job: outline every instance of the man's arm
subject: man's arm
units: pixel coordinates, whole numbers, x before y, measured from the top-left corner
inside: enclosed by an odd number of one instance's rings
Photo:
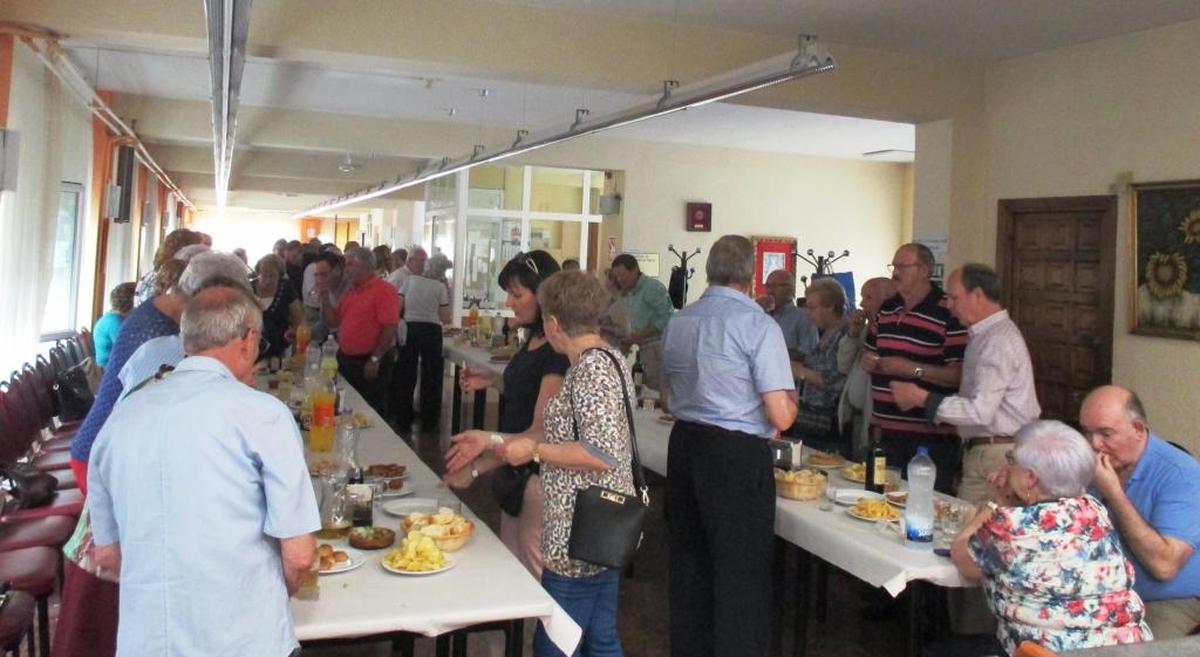
[[[1113,518],[1122,538],[1132,551],[1136,559],[1151,576],[1160,581],[1166,581],[1175,577],[1191,557],[1194,550],[1191,545],[1179,539],[1163,535],[1142,516],[1125,492],[1119,478],[1107,455],[1098,454],[1093,484],[1102,497]]]
[[[316,540],[312,534],[305,534],[293,537],[280,539],[281,557],[284,577],[289,595],[294,595],[299,588],[304,576],[310,569],[316,557]]]
[[[761,395],[763,401],[765,414],[773,427],[779,431],[785,431],[790,428],[795,421],[798,409],[794,394],[794,389],[769,391]]]
[[[917,367],[924,368],[922,380],[943,387],[958,388],[961,378],[961,362],[953,361],[941,366],[921,364],[903,357],[895,356],[886,356],[878,358],[872,370],[867,370],[896,378],[915,380],[914,372]]]

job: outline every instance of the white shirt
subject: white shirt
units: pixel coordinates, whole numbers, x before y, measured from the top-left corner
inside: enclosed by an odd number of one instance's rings
[[[122,560],[117,652],[118,656],[150,655],[178,657],[229,655],[287,657],[298,645],[293,628],[278,541],[320,529],[319,514],[296,425],[288,408],[274,397],[244,385],[217,359],[192,355],[162,381],[151,384],[119,403],[98,435],[90,457],[88,506],[96,545],[121,544]]]
[[[403,299],[403,319],[408,323],[419,322],[441,324],[439,309],[450,304],[448,288],[444,283],[418,275],[409,275],[398,292]]]
[[[969,336],[963,363],[961,383],[957,394],[945,397],[937,408],[936,420],[957,426],[961,438],[992,436],[1013,436],[1019,430],[1039,417],[1041,410],[1037,400],[1031,359],[1021,332],[1005,310],[1001,310],[968,327]]]
[[[384,278],[399,291],[401,288],[405,280],[411,275],[411,271],[406,267],[400,267]]]
[[[319,309],[321,306],[320,301],[315,291],[315,261],[305,267],[302,278],[302,297],[304,305],[313,308]]]

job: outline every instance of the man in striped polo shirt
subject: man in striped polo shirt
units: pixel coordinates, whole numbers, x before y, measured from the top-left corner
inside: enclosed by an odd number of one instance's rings
[[[872,413],[872,434],[881,442],[890,464],[905,468],[920,446],[926,446],[937,468],[936,489],[950,494],[959,463],[959,443],[954,426],[931,423],[919,407],[904,411],[897,404],[890,387],[892,381],[910,381],[924,389],[940,395],[953,395],[957,390],[961,375],[961,365],[967,340],[967,331],[950,312],[945,294],[930,281],[935,262],[932,252],[921,243],[909,243],[898,248],[889,267],[898,293],[884,303],[864,345],[861,366],[871,375]]]

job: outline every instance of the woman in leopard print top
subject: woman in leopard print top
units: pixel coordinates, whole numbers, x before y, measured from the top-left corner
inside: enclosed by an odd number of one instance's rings
[[[543,431],[507,436],[492,448],[512,466],[534,461],[540,462],[544,502],[542,546],[544,565],[541,583],[556,601],[584,629],[579,652],[595,657],[612,657],[622,655],[616,624],[620,571],[572,559],[567,555],[576,494],[594,484],[630,495],[635,494],[631,466],[631,436],[622,389],[633,390],[630,373],[622,355],[610,347],[598,333],[599,318],[609,300],[599,281],[585,272],[556,273],[541,284],[538,293],[547,338],[555,350],[567,356],[571,364],[560,391],[546,403]],[[560,656],[540,625],[534,640],[534,657]]]

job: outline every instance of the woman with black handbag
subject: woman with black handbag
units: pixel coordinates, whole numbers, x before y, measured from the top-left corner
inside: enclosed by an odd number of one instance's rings
[[[501,270],[498,283],[507,293],[507,305],[513,311],[516,322],[528,334],[504,370],[503,408],[499,421],[499,431],[511,434],[541,430],[543,410],[548,400],[560,390],[569,362],[546,341],[537,295],[541,282],[559,271],[559,265],[548,252],[538,250],[513,257]],[[451,437],[453,445],[446,455],[446,483],[457,488],[467,488],[482,474],[492,470],[492,490],[501,509],[501,540],[537,579],[541,578],[542,493],[537,464],[529,463],[519,467],[507,466],[496,455],[486,451],[496,434],[473,430]],[[459,384],[467,394],[496,384],[490,370],[463,366]]]
[[[538,295],[549,343],[571,361],[561,391],[546,404],[543,431],[507,436],[491,448],[511,465],[539,462],[544,500],[542,550],[544,562],[542,585],[583,630],[579,653],[595,657],[613,657],[623,655],[616,627],[620,566],[631,556],[640,536],[640,522],[645,510],[645,488],[633,440],[630,392],[633,388],[631,374],[620,352],[608,345],[598,332],[599,318],[608,303],[608,295],[595,277],[583,272],[561,272],[542,283]],[[540,624],[533,643],[535,657],[560,656]],[[597,509],[598,500],[609,503],[611,509]]]

